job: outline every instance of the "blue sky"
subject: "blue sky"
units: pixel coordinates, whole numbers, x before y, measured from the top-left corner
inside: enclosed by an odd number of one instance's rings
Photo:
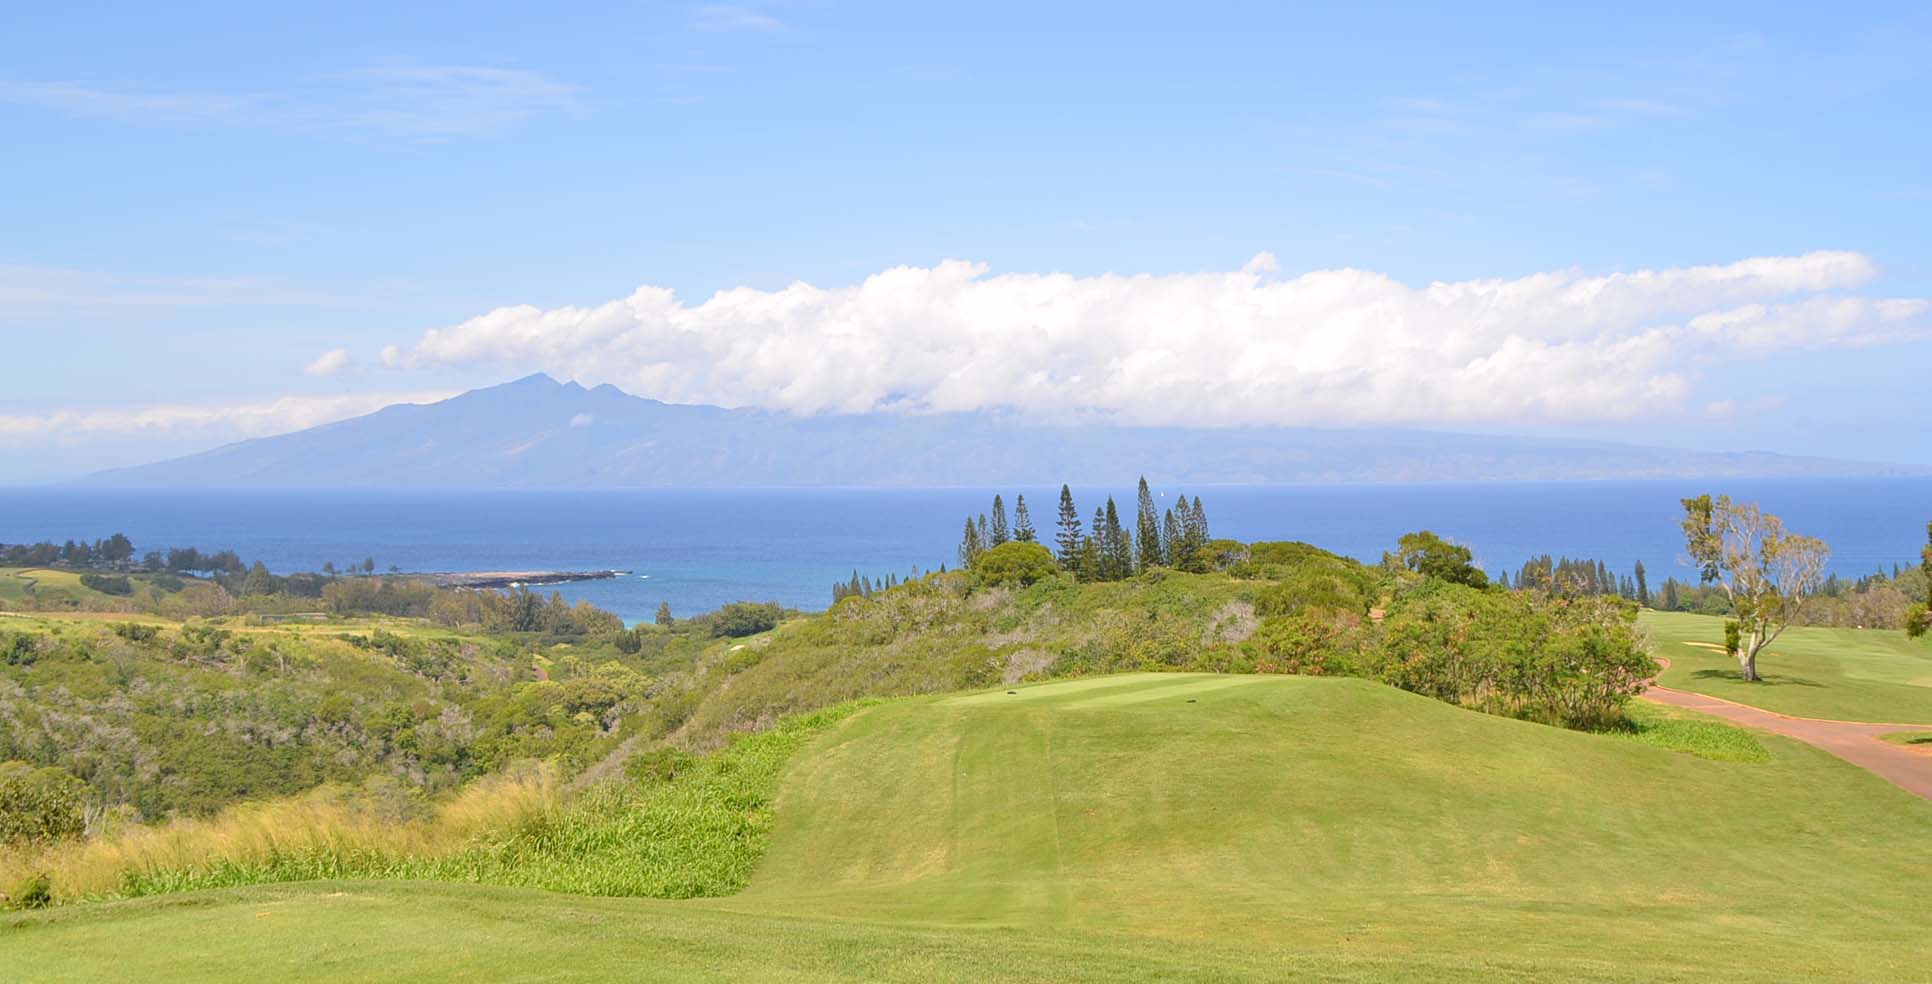
[[[1422,425],[1931,463],[1932,367],[1932,13],[1921,5],[1626,5],[1585,12],[1541,4],[1298,10],[1282,4],[1124,5],[794,3],[507,6],[33,5],[12,12],[0,45],[0,335],[13,371],[0,398],[0,481],[34,480],[186,450],[543,370],[648,395],[826,412],[1014,407],[1043,414],[1096,410],[1138,421]],[[1617,290],[1654,279],[1669,296],[1614,300]]]

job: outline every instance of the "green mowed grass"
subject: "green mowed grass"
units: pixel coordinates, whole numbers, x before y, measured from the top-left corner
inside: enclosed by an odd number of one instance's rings
[[[1932,805],[1809,747],[1766,736],[1763,761],[1719,761],[1613,735],[1589,735],[1478,714],[1359,680],[1164,674],[1117,676],[892,702],[860,711],[812,741],[790,762],[779,790],[769,851],[740,895],[687,902],[593,899],[520,889],[399,883],[316,884],[228,890],[15,915],[0,933],[0,980],[203,979],[264,974],[307,980],[633,977],[670,980],[1571,980],[1616,981],[1932,980],[1931,879]]]
[[[1639,623],[1652,637],[1655,653],[1670,660],[1672,666],[1659,677],[1663,686],[1707,694],[1785,714],[1843,720],[1932,724],[1932,646],[1896,631],[1799,627],[1788,630],[1758,658],[1761,682],[1747,684],[1739,678],[1736,662],[1722,651],[1724,619],[1680,613],[1644,612]]]

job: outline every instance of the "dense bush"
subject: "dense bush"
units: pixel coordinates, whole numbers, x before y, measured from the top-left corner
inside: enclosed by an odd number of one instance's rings
[[[79,580],[83,587],[105,594],[117,596],[127,596],[132,594],[134,587],[126,575],[105,575],[89,572],[80,575]]]
[[[771,630],[777,626],[784,613],[783,608],[775,603],[735,602],[724,606],[710,617],[712,635],[720,637],[743,637]]]
[[[1372,674],[1395,686],[1480,710],[1574,727],[1602,727],[1615,721],[1623,706],[1658,669],[1635,638],[1635,606],[1614,598],[1552,599],[1525,592],[1485,591],[1449,581],[1428,581],[1396,600],[1382,626],[1383,638]]]
[[[989,586],[1026,586],[1053,575],[1059,569],[1052,554],[1046,547],[1034,542],[1009,541],[985,551],[977,557],[972,567],[972,572],[982,584]]]
[[[45,843],[77,837],[84,831],[86,785],[62,769],[54,767],[36,768],[23,761],[0,762],[0,844]]]

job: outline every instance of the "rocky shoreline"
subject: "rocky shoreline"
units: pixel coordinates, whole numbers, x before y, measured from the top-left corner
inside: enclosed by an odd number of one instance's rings
[[[560,571],[529,570],[525,571],[439,572],[411,575],[415,578],[442,587],[465,588],[504,588],[521,586],[534,587],[584,581],[612,579],[634,573],[626,570]]]

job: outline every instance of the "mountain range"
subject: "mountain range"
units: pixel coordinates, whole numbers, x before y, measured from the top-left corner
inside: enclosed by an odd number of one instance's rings
[[[760,486],[982,487],[999,484],[1118,483],[1143,472],[1152,481],[1225,484],[1543,480],[1922,474],[1924,470],[1757,452],[1718,453],[1567,439],[1472,435],[1396,429],[1130,427],[1099,423],[1051,425],[998,413],[825,415],[804,417],[765,410],[670,404],[630,395],[608,384],[590,388],[538,374],[430,404],[398,404],[358,417],[277,436],[247,440],[193,455],[90,475],[80,484],[111,487],[288,489],[729,487]]]

